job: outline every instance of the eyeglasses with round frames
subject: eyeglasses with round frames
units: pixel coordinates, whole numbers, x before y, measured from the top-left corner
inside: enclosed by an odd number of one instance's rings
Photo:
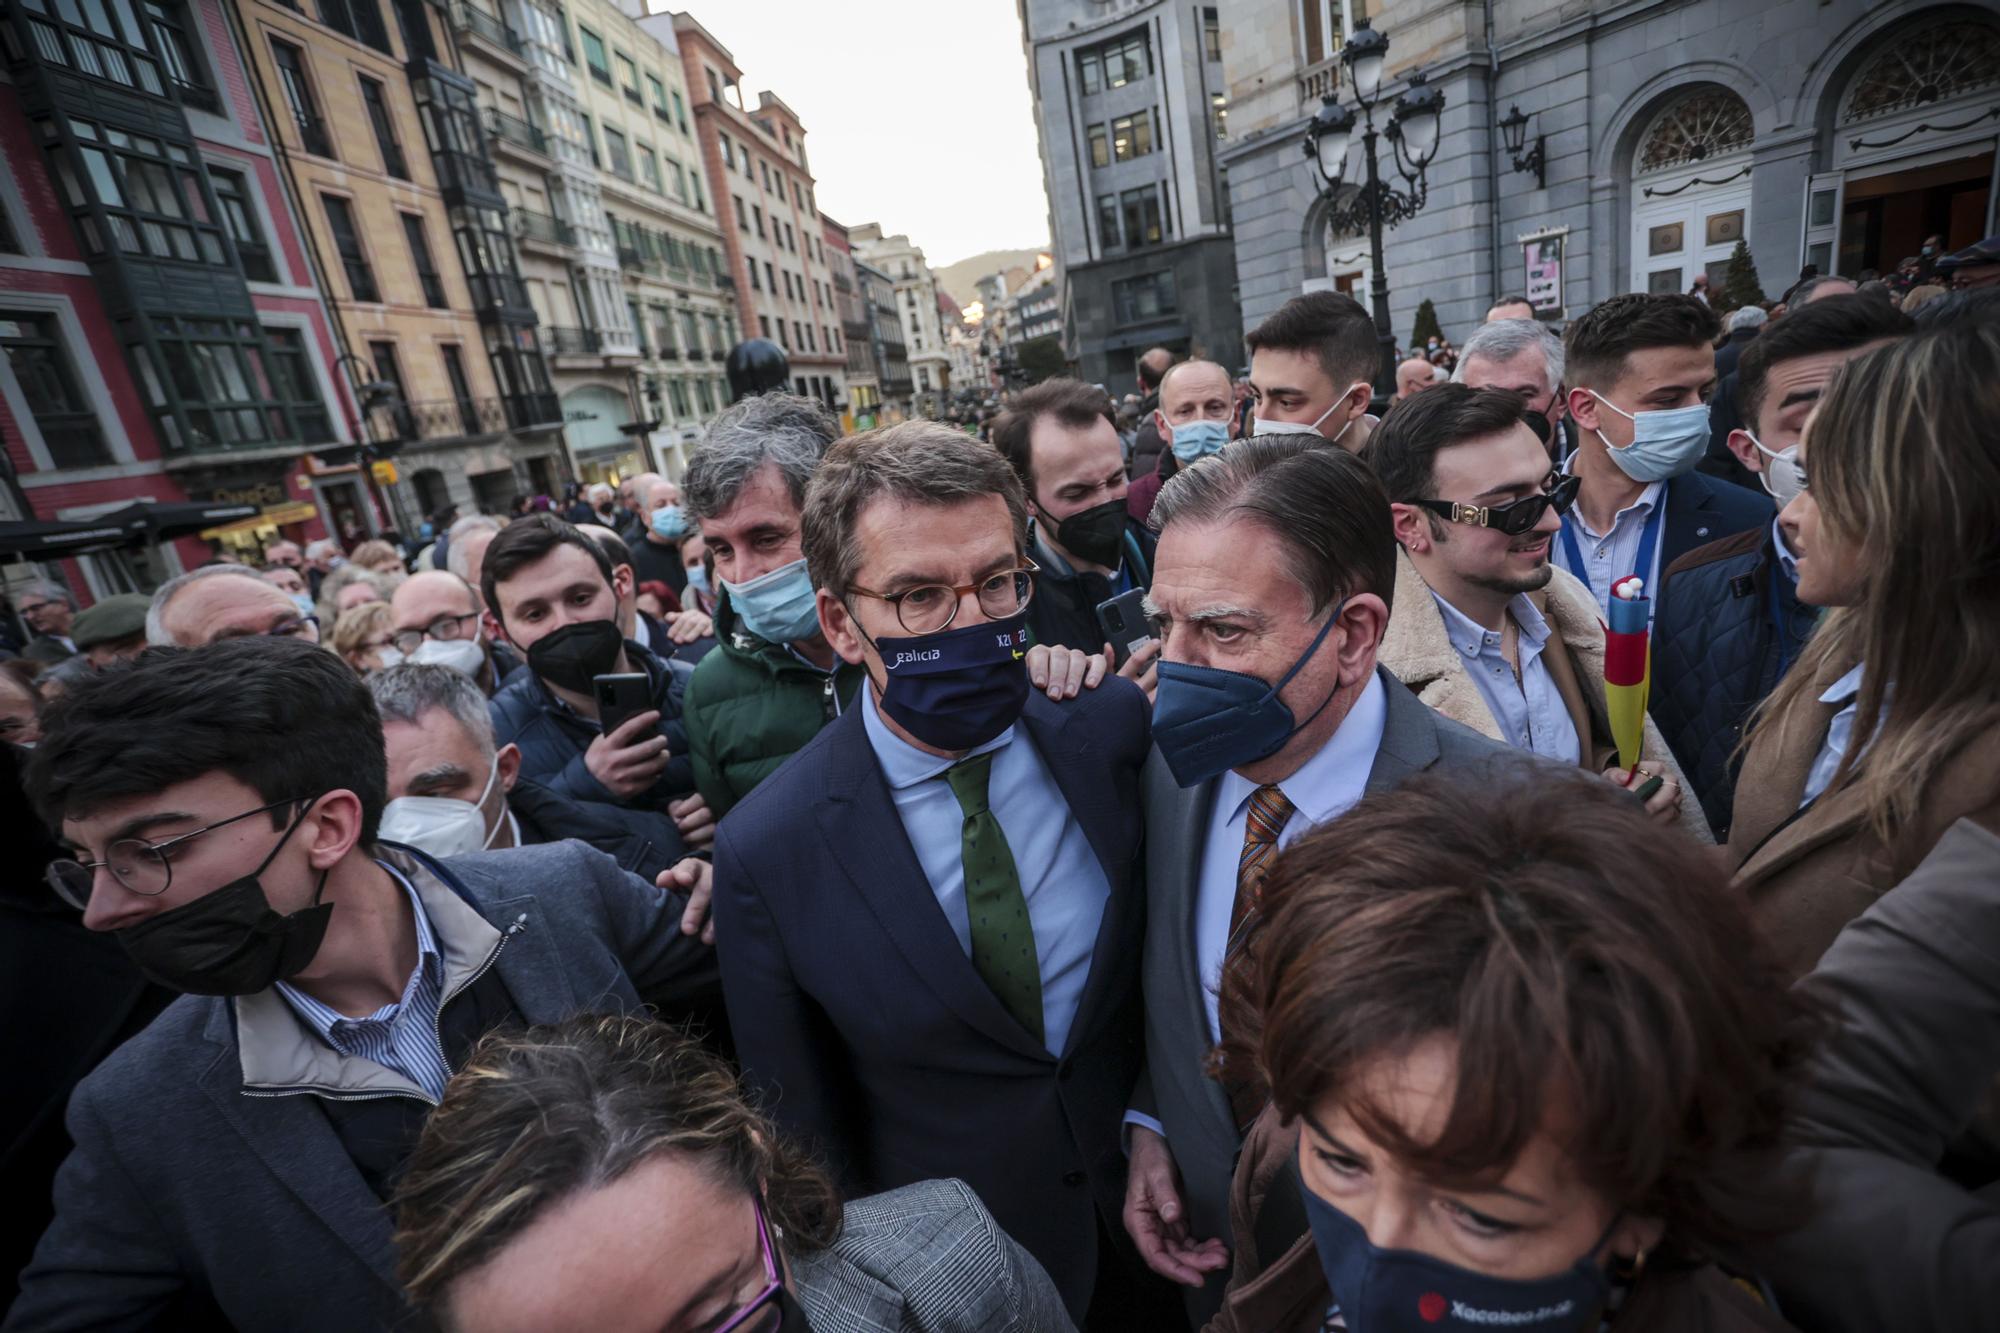
[[[165,852],[213,830],[290,805],[298,805],[308,798],[286,798],[158,842],[137,838],[118,839],[108,846],[103,861],[85,862],[65,858],[50,862],[44,875],[53,890],[71,906],[87,911],[97,868],[107,868],[118,883],[129,892],[150,898],[165,893],[172,883],[172,864]]]
[[[466,636],[466,622],[476,619],[479,613],[475,610],[459,614],[446,614],[435,618],[420,629],[398,630],[389,641],[405,656],[412,654],[428,639],[443,641],[455,641]]]
[[[1040,572],[1039,566],[1029,559],[1022,567],[996,573],[977,583],[962,585],[923,585],[896,593],[887,594],[851,585],[850,592],[888,602],[895,608],[899,623],[906,632],[917,635],[941,632],[953,624],[965,595],[976,594],[982,613],[995,621],[1018,615],[1033,597],[1034,575]]]

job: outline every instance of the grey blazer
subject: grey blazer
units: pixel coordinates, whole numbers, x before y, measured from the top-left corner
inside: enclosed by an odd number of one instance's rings
[[[9,1331],[217,1326],[216,1313],[242,1332],[335,1333],[409,1324],[413,1316],[394,1277],[390,1218],[348,1155],[311,1092],[253,1094],[245,1090],[235,1006],[227,999],[184,995],[83,1081],[72,1096],[66,1124],[75,1146],[55,1182],[56,1217],[37,1248],[5,1325]],[[713,952],[678,931],[683,900],[645,884],[581,842],[565,842],[455,858],[432,873],[495,928],[512,931],[492,961],[523,1021],[542,1024],[593,1010],[635,1011],[644,998],[672,1005],[720,990]]]
[[[953,1179],[920,1182],[846,1204],[842,1234],[830,1250],[792,1257],[796,1291],[814,1327],[834,1333],[1073,1333],[1074,1327],[1051,1279],[1037,1261],[1003,1231],[966,1183]]]
[[[1805,1087],[1792,1165],[1814,1172],[1815,1204],[1804,1225],[1793,1233],[1747,1246],[1745,1264],[1771,1282],[1782,1310],[1802,1327],[1848,1333],[1885,1329],[1990,1330],[2000,1318],[2000,1196],[1991,1185],[1971,1192],[1939,1171],[1948,1146],[1979,1123],[2000,1070],[2000,834],[1964,818],[1951,826],[1912,873],[1845,928],[1799,987],[1832,1004],[1839,1020],[1820,1046]]]
[[[1193,928],[1199,875],[1216,789],[1214,780],[1182,790],[1155,751],[1145,771],[1147,926],[1142,967],[1146,1022],[1146,1064],[1130,1105],[1162,1122],[1181,1177],[1190,1230],[1196,1238],[1230,1240],[1228,1194],[1240,1141],[1223,1088],[1202,1071],[1210,1045],[1202,983],[1196,959]],[[1383,737],[1365,786],[1368,794],[1390,790],[1410,776],[1433,767],[1497,762],[1533,764],[1535,759],[1440,716],[1422,703],[1386,668],[1376,667],[1388,701]],[[1187,1297],[1193,1327],[1204,1325],[1218,1311],[1228,1276],[1226,1269]]]

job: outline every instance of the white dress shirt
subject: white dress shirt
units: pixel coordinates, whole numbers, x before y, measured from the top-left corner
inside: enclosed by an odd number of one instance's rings
[[[1827,790],[1853,740],[1853,731],[1856,720],[1865,664],[1858,664],[1831,685],[1818,698],[1822,703],[1843,705],[1830,721],[1826,736],[1808,774],[1800,805],[1802,809],[1820,797]],[[1872,740],[1872,736],[1861,743],[1857,759],[1865,752]],[[1878,717],[1877,730],[1886,718],[1887,699],[1885,695],[1882,717]]]

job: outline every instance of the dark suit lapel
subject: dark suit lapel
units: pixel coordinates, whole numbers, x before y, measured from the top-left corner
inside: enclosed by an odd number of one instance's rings
[[[1682,555],[1714,539],[1715,502],[1708,483],[1697,473],[1691,472],[1669,480],[1663,493],[1667,509],[1662,531],[1659,568],[1663,571]]]
[[[829,853],[905,959],[944,1004],[966,1022],[1008,1048],[1047,1060],[1049,1054],[1007,1012],[975,969],[945,917],[919,861],[867,739],[859,706],[836,719],[825,759],[828,770],[827,800],[814,807],[817,827]]]
[[[204,1034],[216,1048],[214,1058],[198,1078],[199,1084],[224,1118],[262,1162],[360,1261],[394,1290],[401,1290],[394,1276],[395,1256],[390,1243],[391,1228],[382,1206],[361,1176],[310,1093],[250,1097],[243,1090],[241,1067],[228,1002],[216,1004]]]
[[[1365,786],[1365,793],[1371,795],[1394,788],[1411,775],[1429,767],[1437,761],[1441,754],[1436,733],[1435,714],[1412,694],[1393,674],[1378,665],[1377,673],[1383,684],[1386,706],[1383,736]]]
[[[1086,746],[1068,732],[1070,716],[1037,691],[1030,694],[1023,717],[1027,739],[1033,742],[1097,859],[1110,890],[1093,948],[1092,962],[1079,1008],[1068,1034],[1067,1049],[1074,1049],[1094,1027],[1106,1004],[1117,998],[1107,993],[1120,968],[1117,952],[1138,938],[1133,922],[1143,911],[1134,874],[1141,848],[1120,844],[1119,821],[1134,818],[1118,806],[1115,785],[1092,758]]]

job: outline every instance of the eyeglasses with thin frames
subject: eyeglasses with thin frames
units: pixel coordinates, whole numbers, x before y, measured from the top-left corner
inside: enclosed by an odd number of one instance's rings
[[[449,642],[466,636],[466,622],[476,619],[478,610],[465,613],[440,615],[419,629],[398,630],[390,641],[397,650],[407,656],[416,652],[426,639]]]
[[[158,842],[137,838],[120,839],[108,845],[104,860],[87,862],[64,858],[49,863],[45,878],[55,892],[73,907],[87,911],[97,869],[106,867],[124,890],[141,896],[154,897],[166,892],[172,882],[172,862],[165,853],[206,833],[282,807],[301,804],[306,798],[289,798],[262,806]]]
[[[996,621],[1020,614],[1032,597],[1039,566],[1029,559],[1023,566],[994,574],[976,583],[964,585],[923,585],[890,595],[853,585],[849,592],[889,602],[895,609],[901,628],[913,635],[938,633],[953,625],[965,595],[976,594],[982,613]]]

